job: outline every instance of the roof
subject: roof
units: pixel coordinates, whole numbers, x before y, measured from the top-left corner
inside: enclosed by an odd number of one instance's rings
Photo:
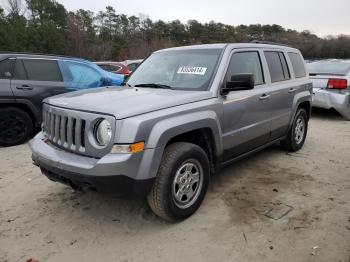
[[[122,62],[108,61],[94,61],[96,62],[92,62],[96,64],[102,64],[100,65],[106,64],[107,65],[111,64],[114,65],[118,65],[122,64],[123,66],[123,63]]]
[[[126,60],[121,63],[124,63],[128,65],[134,63],[140,63],[145,59],[128,59],[130,60]]]
[[[17,57],[34,58],[53,59],[67,59],[71,60],[88,61],[88,60],[80,58],[68,56],[59,55],[49,54],[34,53],[20,52],[10,52],[0,51],[0,57]]]
[[[296,49],[282,44],[274,43],[266,43],[255,42],[251,43],[228,43],[208,44],[196,45],[186,46],[176,47],[164,49],[158,51],[182,50],[195,49],[225,49],[226,47],[239,48],[269,48],[274,49],[278,48],[286,50],[286,49],[292,51],[299,51]]]

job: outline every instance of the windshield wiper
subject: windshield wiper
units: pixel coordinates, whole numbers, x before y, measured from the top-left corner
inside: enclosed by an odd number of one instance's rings
[[[167,85],[152,83],[147,83],[143,84],[138,84],[133,87],[144,87],[157,88],[168,89],[172,89],[172,87]]]

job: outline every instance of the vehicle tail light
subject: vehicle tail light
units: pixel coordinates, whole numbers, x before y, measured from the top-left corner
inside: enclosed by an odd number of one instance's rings
[[[345,79],[329,79],[328,81],[327,88],[330,89],[346,89],[347,87],[347,80]]]
[[[129,75],[131,72],[126,66],[122,71],[121,73],[124,75]]]

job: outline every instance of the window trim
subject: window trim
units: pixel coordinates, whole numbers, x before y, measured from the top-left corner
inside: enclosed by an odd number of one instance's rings
[[[287,60],[285,56],[284,52],[279,52],[279,56],[282,67],[283,72],[284,76],[284,77],[286,81],[291,79],[291,75],[290,70],[288,66]],[[282,60],[283,57],[284,59],[284,60],[286,68],[284,68]],[[289,77],[290,78],[286,78],[286,75],[284,74],[288,73]],[[287,71],[284,70],[286,69]]]
[[[246,48],[245,50],[233,49],[229,57],[224,76],[223,85],[224,86],[227,80],[227,75],[228,71],[231,61],[232,57],[236,54],[241,53],[257,53],[259,60],[261,69],[262,77],[262,82],[258,84],[255,84],[254,82],[254,88],[260,86],[265,85],[266,83],[264,68],[259,50],[260,49],[247,50]],[[237,51],[234,50],[239,50]]]

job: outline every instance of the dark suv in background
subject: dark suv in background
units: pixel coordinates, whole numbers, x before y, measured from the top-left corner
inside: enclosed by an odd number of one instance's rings
[[[122,75],[113,74],[103,70],[92,62],[76,58],[47,55],[43,55],[12,53],[2,53],[0,56],[0,146],[10,146],[22,143],[29,139],[35,129],[40,126],[42,118],[42,100],[48,97],[71,91],[104,86],[119,85],[125,80]]]

